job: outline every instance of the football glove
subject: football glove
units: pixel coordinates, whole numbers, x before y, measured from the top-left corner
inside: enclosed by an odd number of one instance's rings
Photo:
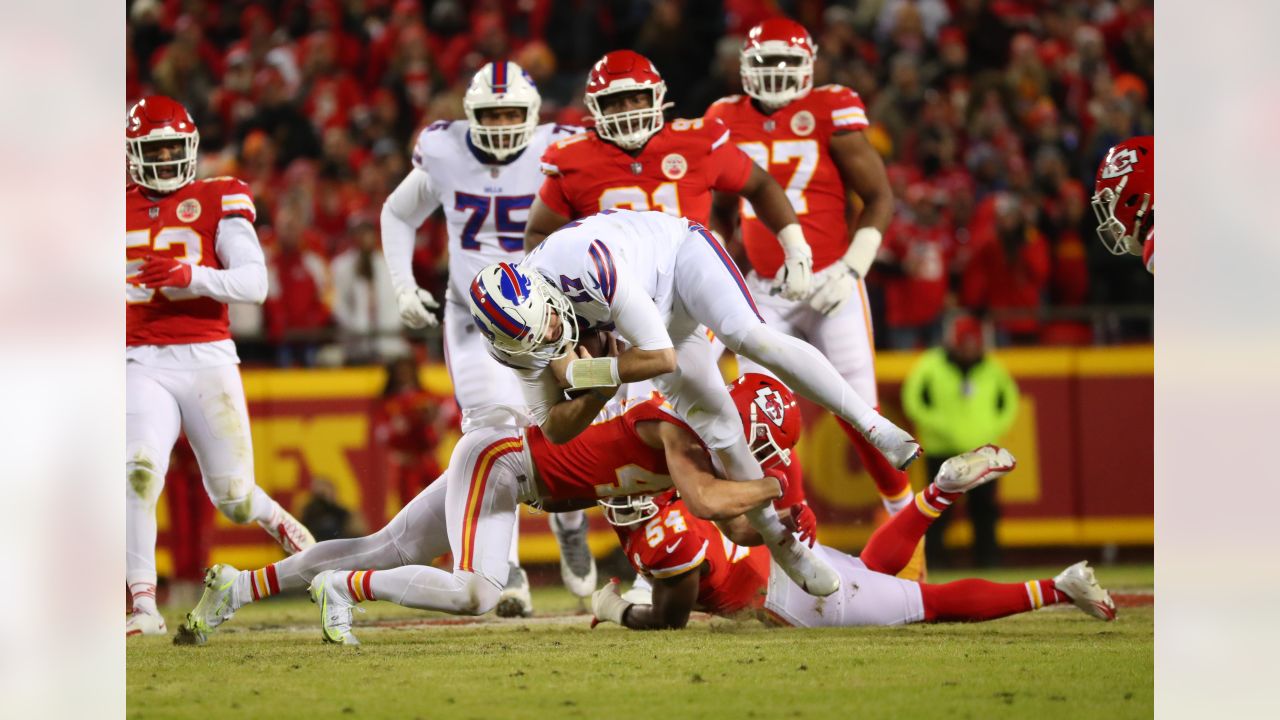
[[[592,629],[601,622],[611,622],[622,625],[624,613],[632,604],[622,599],[619,592],[620,580],[615,576],[603,587],[597,590],[592,594],[591,603],[593,618],[591,625]]]
[[[771,293],[780,295],[788,300],[799,301],[808,295],[812,287],[812,253],[799,225],[794,223],[783,228],[778,232],[777,237],[784,251],[784,264],[777,274]]]
[[[785,466],[779,464],[764,470],[765,476],[773,478],[778,482],[780,490],[779,499],[786,496],[788,488],[788,480]]]
[[[857,289],[857,277],[854,270],[842,258],[819,273],[816,279],[817,289],[808,300],[808,305],[825,316],[833,315],[850,299]]]
[[[816,516],[809,505],[805,501],[791,506],[788,525],[793,527],[793,531],[801,542],[812,548],[816,540],[817,521]]]
[[[420,288],[415,288],[408,290],[402,291],[397,294],[400,318],[405,325],[414,329],[421,329],[428,326],[434,327],[439,324],[438,318],[430,311],[439,309],[439,305],[430,292]]]
[[[148,256],[136,275],[129,282],[149,288],[175,287],[184,288],[189,286],[192,279],[192,266],[171,257],[162,256],[153,254]]]

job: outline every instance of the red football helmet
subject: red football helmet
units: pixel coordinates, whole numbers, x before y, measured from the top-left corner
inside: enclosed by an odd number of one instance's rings
[[[188,112],[181,104],[168,97],[156,95],[139,100],[127,113],[126,144],[130,177],[138,185],[160,192],[172,192],[193,181],[196,175],[199,135],[195,124]],[[181,141],[183,150],[163,158],[154,147],[168,145]]]
[[[643,56],[631,50],[620,50],[607,53],[593,67],[588,77],[585,95],[585,103],[595,121],[595,130],[600,137],[626,149],[639,148],[663,127],[664,121],[663,115],[666,86],[652,62]],[[605,114],[600,110],[599,100],[608,95],[633,92],[638,90],[648,90],[652,94],[650,107]]]
[[[1121,255],[1128,253],[1142,256],[1143,236],[1154,224],[1154,138],[1150,136],[1137,136],[1115,145],[1108,151],[1097,172],[1095,190],[1091,203],[1099,223],[1097,232],[1104,245],[1114,254]]]
[[[805,96],[812,90],[817,47],[804,27],[797,22],[784,18],[773,18],[759,23],[750,30],[741,50],[740,74],[745,93],[769,107],[778,107]]]
[[[730,393],[741,417],[751,451],[763,468],[769,468],[781,462],[785,466],[791,464],[791,450],[798,441],[801,433],[801,419],[795,395],[779,380],[763,374],[747,373],[729,386]]]

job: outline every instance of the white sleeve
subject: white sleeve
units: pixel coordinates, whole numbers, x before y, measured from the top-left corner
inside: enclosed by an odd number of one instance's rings
[[[673,344],[660,312],[654,302],[642,292],[635,292],[631,279],[625,274],[625,267],[618,272],[611,307],[611,317],[618,332],[631,346],[644,350],[658,350],[672,348]]]
[[[417,229],[440,205],[433,188],[430,176],[420,169],[414,168],[387,198],[381,212],[381,234],[383,254],[388,266],[393,285],[399,293],[417,288],[412,271],[412,259]]]
[[[224,269],[193,265],[190,290],[194,293],[226,303],[237,302],[260,304],[266,299],[268,290],[267,272],[263,253],[253,225],[244,217],[225,217],[218,223],[215,241],[216,254]]]
[[[520,381],[524,400],[534,424],[541,425],[546,422],[553,407],[564,399],[563,392],[549,368],[537,369],[513,369]]]

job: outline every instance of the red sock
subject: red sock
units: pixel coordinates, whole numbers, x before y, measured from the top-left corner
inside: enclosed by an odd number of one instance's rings
[[[858,430],[841,418],[837,417],[837,421],[853,445],[859,457],[875,483],[881,496],[892,501],[901,497],[910,492],[910,482],[906,472],[894,467],[875,446],[870,443]]]
[[[274,563],[249,573],[249,589],[252,600],[256,601],[280,593],[280,588],[276,569]]]
[[[891,517],[889,521],[877,528],[859,556],[869,569],[894,576],[907,565],[920,540],[934,520],[958,497],[960,493],[949,493],[941,491],[932,482],[927,488],[916,495],[915,500]]]
[[[990,620],[1033,610],[1044,606],[1070,601],[1066,596],[1055,588],[1052,579],[1032,581],[1024,583],[996,583],[979,579],[967,579],[944,584],[920,584],[926,622],[973,622]]]
[[[371,581],[374,570],[362,570],[347,573],[345,582],[347,590],[351,597],[357,602],[362,602],[370,600],[376,600],[372,592]]]

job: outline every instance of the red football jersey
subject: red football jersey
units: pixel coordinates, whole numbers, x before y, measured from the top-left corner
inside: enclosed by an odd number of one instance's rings
[[[761,167],[767,170],[784,189],[794,208],[813,253],[813,270],[819,271],[842,257],[850,243],[851,237],[845,217],[847,191],[838,169],[830,154],[830,139],[836,132],[859,131],[869,126],[864,106],[856,92],[839,85],[825,85],[767,116],[757,110],[747,95],[730,96],[714,102],[706,113],[706,120],[719,119],[728,127],[736,144]],[[754,214],[749,204],[743,201],[741,211],[743,240],[749,261],[758,274],[766,278],[774,277],[784,261],[783,251],[773,235]]]
[[[626,556],[636,571],[652,579],[674,577],[696,569],[706,562],[708,569],[700,577],[697,607],[709,613],[728,615],[762,605],[770,570],[769,554],[763,546],[743,547],[730,542],[713,523],[693,516],[681,500],[663,503],[660,499],[661,512],[645,522],[626,527],[615,527]]]
[[[126,278],[135,275],[147,255],[158,254],[173,257],[187,263],[222,269],[216,253],[217,227],[222,218],[243,217],[252,223],[256,216],[251,190],[240,179],[221,177],[193,182],[168,195],[152,198],[143,187],[132,185],[126,191]],[[230,338],[227,305],[214,299],[200,296],[185,288],[150,289],[126,283],[126,345],[165,345],[213,342]]]
[[[585,499],[659,492],[672,486],[663,450],[649,447],[637,434],[636,424],[645,421],[669,422],[688,428],[686,424],[664,408],[659,397],[629,405],[620,413],[606,420],[597,421],[568,443],[557,445],[550,443],[536,426],[528,428],[526,435],[527,446],[545,498],[558,500]]]
[[[677,120],[666,124],[634,157],[590,131],[560,141],[548,147],[542,158],[542,171],[546,176],[538,197],[549,208],[570,219],[591,215],[606,209],[656,210],[688,218],[706,226],[709,222],[713,190],[739,193],[751,173],[751,159],[730,143],[728,130],[717,120]]]

